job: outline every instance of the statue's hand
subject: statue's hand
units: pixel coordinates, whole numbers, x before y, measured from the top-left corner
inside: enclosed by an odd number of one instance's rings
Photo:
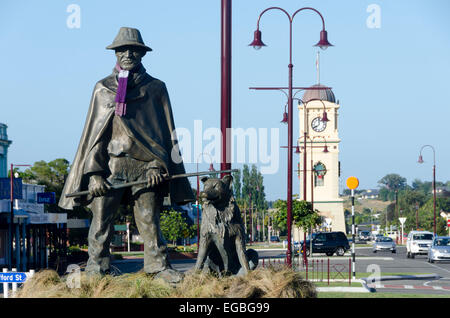
[[[154,187],[158,185],[164,181],[164,176],[159,169],[155,168],[153,168],[148,170],[146,175],[147,179],[147,187]]]
[[[109,184],[107,182],[102,176],[96,175],[92,175],[89,180],[89,185],[88,187],[90,195],[96,197],[105,195],[106,193],[110,188]]]

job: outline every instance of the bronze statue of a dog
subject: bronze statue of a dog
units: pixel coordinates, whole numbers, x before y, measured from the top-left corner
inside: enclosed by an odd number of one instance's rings
[[[258,263],[258,255],[256,251],[250,249],[246,252],[245,241],[245,232],[239,208],[235,201],[232,190],[232,177],[229,174],[221,179],[205,177],[201,179],[204,185],[204,189],[201,194],[202,204],[202,219],[200,231],[200,240],[199,251],[196,264],[195,269],[199,270],[203,268],[211,270],[220,274],[245,274],[256,267]]]

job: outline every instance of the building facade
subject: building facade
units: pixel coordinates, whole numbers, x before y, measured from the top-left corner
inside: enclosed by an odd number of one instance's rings
[[[7,125],[0,123],[0,178],[4,178],[7,177],[7,157],[8,149],[12,141],[8,140],[7,131]]]
[[[13,200],[13,222],[11,225],[11,202],[9,198],[0,200],[0,267],[7,265],[14,267],[19,271],[26,271],[31,268],[38,269],[44,268],[48,266],[48,260],[49,250],[62,249],[60,245],[64,243],[66,238],[65,231],[67,220],[67,213],[45,213],[44,204],[38,202],[38,193],[45,193],[45,186],[36,184],[28,184],[22,183],[22,197]],[[8,140],[7,131],[7,126],[0,123],[0,178],[6,179],[7,192],[9,192],[10,183],[7,177],[7,154],[8,148],[12,141]],[[4,182],[1,186],[5,186]]]

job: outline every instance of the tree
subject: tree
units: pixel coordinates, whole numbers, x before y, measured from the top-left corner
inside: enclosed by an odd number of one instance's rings
[[[163,237],[167,240],[172,242],[175,246],[178,239],[193,237],[192,236],[193,229],[188,225],[184,217],[178,212],[172,209],[168,211],[163,211],[160,216],[160,226]]]
[[[25,183],[44,185],[46,192],[55,192],[56,203],[59,201],[64,185],[65,179],[69,172],[69,161],[63,158],[59,158],[49,162],[41,160],[34,163],[33,166],[27,169],[23,172],[19,174]],[[47,205],[44,206],[47,212],[68,212],[68,218],[76,217],[79,218],[89,218],[90,214],[86,207],[76,207],[72,210],[67,211],[59,208],[57,204]]]
[[[383,201],[394,201],[397,193],[401,190],[407,189],[408,187],[406,178],[404,178],[397,174],[388,174],[377,182],[382,186],[379,193],[379,198]]]
[[[433,208],[433,198],[429,198],[427,202],[420,207],[418,211],[419,224],[419,228],[428,231],[433,232],[434,215]],[[450,198],[437,198],[436,203],[436,230],[438,235],[447,235],[446,221],[442,216],[441,218],[439,211],[450,211]],[[405,215],[407,218],[405,225],[405,230],[407,231],[416,230],[416,220],[415,211],[412,211]]]
[[[385,176],[377,182],[388,189],[392,191],[405,189],[407,186],[407,182],[406,178],[404,178],[397,174],[392,173]]]
[[[237,171],[232,173],[233,179],[233,186],[234,196],[236,200],[240,200],[241,198],[241,171],[239,168]]]
[[[311,203],[303,200],[292,200],[292,218],[293,222],[296,226],[301,228],[305,231],[322,223],[322,217],[319,215],[317,210],[313,210]],[[274,216],[274,226],[279,229],[283,230],[287,229],[287,200],[277,200],[274,205],[276,212]]]

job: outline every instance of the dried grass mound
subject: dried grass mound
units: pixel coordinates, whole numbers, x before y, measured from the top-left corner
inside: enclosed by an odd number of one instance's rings
[[[306,281],[297,273],[287,267],[277,268],[270,267],[265,269],[259,269],[252,271],[247,276],[233,276],[220,278],[211,274],[197,273],[192,273],[188,274],[180,285],[176,289],[173,297],[204,298],[211,298],[215,297],[222,298],[315,298],[317,295],[314,285]]]
[[[76,286],[77,281],[71,281],[71,284],[67,284],[68,275],[60,278],[56,271],[50,270],[44,270],[34,275],[23,287],[19,289],[16,297],[21,298],[157,298],[170,297],[173,289],[170,285],[161,280],[156,280],[144,273],[125,274],[120,276],[103,275],[88,275],[81,273],[79,288],[69,288],[70,285]]]
[[[160,279],[156,279],[142,272],[117,276],[88,275],[81,273],[79,288],[69,288],[67,282],[68,276],[60,277],[54,270],[45,270],[37,273],[19,289],[16,297],[21,298],[133,298],[236,298],[315,298],[317,294],[314,285],[306,281],[297,273],[286,267],[281,268],[273,268],[259,269],[252,271],[246,276],[238,276],[219,277],[215,275],[189,271],[181,283],[174,287]]]

